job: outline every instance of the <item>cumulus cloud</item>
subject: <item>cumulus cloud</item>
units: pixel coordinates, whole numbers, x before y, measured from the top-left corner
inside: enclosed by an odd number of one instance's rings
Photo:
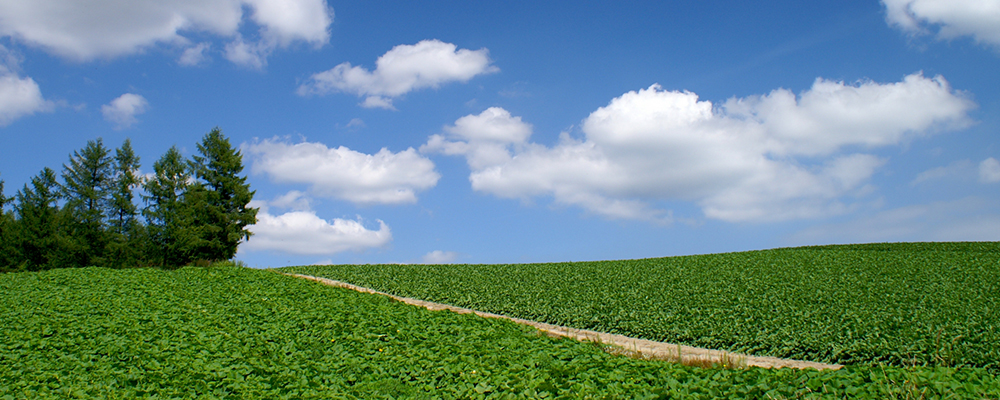
[[[982,161],[979,165],[979,177],[981,182],[988,183],[995,183],[1000,182],[1000,161],[991,157]]]
[[[505,164],[512,157],[508,150],[508,146],[524,143],[532,133],[532,126],[522,121],[520,117],[512,117],[507,110],[497,107],[492,107],[477,115],[470,115],[459,118],[454,125],[445,127],[445,131],[460,141],[448,141],[444,135],[433,135],[425,145],[420,148],[422,152],[434,151],[452,155],[465,155],[471,168],[477,170],[493,165]]]
[[[250,18],[258,27],[259,45],[269,48],[284,47],[298,40],[320,47],[329,41],[328,28],[333,18],[333,13],[324,0],[197,0],[147,1],[113,0],[34,0],[0,2],[0,35],[9,36],[63,57],[78,61],[86,61],[98,58],[110,58],[133,53],[161,44],[187,49],[182,59],[193,56],[200,44],[192,46],[186,35],[207,33],[229,38],[239,37],[240,26],[244,23],[244,8],[250,10]]]
[[[436,250],[426,254],[422,258],[422,264],[447,264],[454,263],[457,259],[459,254],[451,251],[446,251]]]
[[[299,255],[330,255],[346,251],[362,251],[387,245],[392,239],[391,229],[382,221],[378,220],[378,231],[367,228],[361,218],[354,220],[336,218],[331,220],[326,220],[317,216],[315,212],[310,210],[291,211],[278,215],[271,214],[266,203],[255,203],[250,206],[260,207],[257,217],[257,223],[246,228],[254,233],[242,248],[251,251],[269,250]]]
[[[0,74],[0,127],[6,127],[15,120],[19,118],[43,111],[52,110],[52,103],[43,98],[39,87],[35,81],[29,77],[22,78],[14,74]]]
[[[102,105],[101,110],[103,115],[106,120],[114,124],[116,130],[128,129],[138,122],[135,116],[145,112],[149,106],[147,101],[143,96],[131,93],[126,93],[111,101],[109,104]]]
[[[308,184],[313,195],[341,199],[360,204],[396,204],[417,202],[416,193],[435,186],[440,177],[432,161],[418,154],[413,148],[394,153],[384,148],[375,154],[366,154],[354,151],[346,147],[330,148],[321,143],[304,142],[292,144],[276,138],[257,142],[245,147],[252,160],[252,172],[268,174],[274,182]]]
[[[312,75],[309,80],[298,88],[299,95],[325,94],[337,91],[354,94],[366,98],[360,105],[370,108],[393,109],[392,100],[411,91],[426,88],[436,88],[443,84],[456,81],[465,82],[478,75],[499,71],[498,67],[492,66],[487,49],[472,50],[466,49],[458,49],[456,45],[436,40],[424,40],[412,45],[398,45],[377,59],[374,72],[345,62],[329,70]]]
[[[729,100],[717,106],[689,92],[667,91],[656,85],[620,96],[587,116],[582,125],[583,139],[561,134],[559,144],[549,147],[528,141],[532,127],[499,107],[461,118],[452,126],[445,127],[445,134],[431,136],[421,151],[465,156],[472,171],[469,178],[473,189],[507,198],[552,197],[556,203],[577,206],[607,218],[671,221],[671,211],[655,207],[655,201],[695,201],[707,217],[728,221],[769,221],[819,217],[851,211],[849,200],[874,190],[867,181],[886,160],[863,151],[895,144],[938,131],[968,126],[968,113],[975,105],[961,94],[953,91],[942,77],[928,78],[917,72],[896,83],[861,82],[854,84],[817,79],[811,88],[797,96],[783,88],[764,95]]]
[[[886,9],[886,19],[889,24],[913,35],[929,34],[933,29],[937,29],[937,36],[942,39],[948,39],[964,36],[970,36],[978,42],[993,46],[1000,49],[1000,1],[996,0],[881,0]]]
[[[22,77],[18,75],[20,61],[19,57],[0,44],[0,127],[6,127],[16,119],[39,112],[48,111],[53,108],[53,103],[44,99],[37,83],[31,77]]]

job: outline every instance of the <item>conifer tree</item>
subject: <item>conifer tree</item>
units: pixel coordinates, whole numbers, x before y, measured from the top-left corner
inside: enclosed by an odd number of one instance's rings
[[[80,249],[77,262],[81,267],[103,262],[105,252],[109,239],[106,223],[113,175],[113,160],[108,149],[103,145],[102,139],[88,141],[83,151],[74,151],[68,165],[64,165],[62,193],[66,202],[64,206],[68,231],[67,239],[72,240],[72,245]]]
[[[3,209],[6,205],[12,198],[5,197],[4,194],[4,182],[1,178],[0,181],[0,213],[2,213]]]
[[[110,186],[110,199],[108,221],[108,231],[110,238],[107,258],[110,265],[115,267],[136,266],[140,263],[144,232],[138,217],[138,210],[133,201],[133,190],[141,184],[141,179],[137,174],[140,167],[140,158],[134,154],[129,139],[126,139],[120,148],[116,149],[113,165],[113,173]]]
[[[16,222],[13,218],[12,214],[6,212],[5,206],[14,199],[4,195],[4,181],[0,179],[0,272],[5,272],[14,271],[15,261],[18,257],[16,249],[12,242],[13,240],[13,232]]]
[[[175,146],[169,149],[153,166],[155,175],[145,182],[144,188],[147,195],[143,196],[147,204],[143,212],[147,222],[152,251],[151,258],[155,258],[162,266],[169,267],[183,266],[189,263],[194,257],[192,249],[197,247],[200,241],[199,232],[193,221],[194,214],[189,204],[184,203],[189,200],[190,175],[187,164]]]
[[[19,263],[23,263],[26,270],[33,271],[51,268],[59,264],[60,237],[59,232],[59,209],[57,203],[59,196],[59,187],[53,170],[46,166],[39,175],[31,179],[31,188],[27,184],[16,194],[17,202],[14,209],[18,220],[18,228],[13,242],[21,255]]]
[[[198,145],[200,156],[193,156],[194,160],[191,164],[197,178],[203,182],[206,190],[206,211],[202,216],[208,219],[204,233],[208,236],[202,236],[211,243],[198,258],[215,261],[233,259],[240,242],[253,234],[245,227],[256,223],[256,216],[258,209],[247,207],[255,192],[250,190],[245,177],[239,175],[243,169],[241,152],[233,148],[217,126],[209,132]]]

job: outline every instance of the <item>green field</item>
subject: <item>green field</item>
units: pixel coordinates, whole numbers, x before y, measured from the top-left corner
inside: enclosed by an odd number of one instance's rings
[[[751,354],[853,365],[921,365],[981,367],[1000,372],[1000,242],[979,243],[917,243],[806,247],[721,254],[620,261],[499,265],[352,265],[291,267],[280,271],[326,277],[394,294],[549,323],[655,340]]]
[[[875,366],[862,363],[834,371],[700,369],[659,361],[639,360],[608,354],[594,344],[551,338],[510,322],[413,307],[379,296],[330,287],[268,271],[234,267],[208,267],[175,270],[82,268],[0,275],[0,399],[95,398],[249,398],[257,399],[348,398],[841,398],[1000,398],[1000,379],[987,368],[965,366]],[[473,299],[476,282],[497,282],[484,268],[511,268],[515,266],[383,266],[323,268],[397,271],[396,292],[404,281],[419,287],[414,271],[470,271],[462,286],[474,306],[484,306],[493,300]],[[557,309],[541,295],[568,303],[575,290],[560,292],[538,290],[538,310]],[[593,266],[583,262],[569,280],[584,282]],[[549,275],[539,273],[518,283],[522,288],[546,280]],[[624,272],[608,269],[605,280]],[[602,307],[626,302],[609,298]],[[726,290],[711,289],[718,297]]]

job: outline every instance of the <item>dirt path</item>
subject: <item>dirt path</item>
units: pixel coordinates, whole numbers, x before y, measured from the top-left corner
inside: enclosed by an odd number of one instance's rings
[[[812,368],[820,370],[841,368],[841,365],[767,357],[752,356],[694,347],[633,338],[625,336],[572,328],[537,322],[501,315],[393,295],[339,281],[299,274],[285,274],[319,282],[327,285],[350,289],[361,292],[386,296],[407,304],[423,307],[433,311],[447,310],[462,314],[473,313],[482,317],[503,319],[534,327],[552,336],[559,336],[617,346],[619,349],[609,349],[610,352],[634,355],[644,358],[661,359],[681,362],[687,365],[709,365],[713,363],[738,366],[742,365],[767,368],[780,368],[785,367],[801,369]]]

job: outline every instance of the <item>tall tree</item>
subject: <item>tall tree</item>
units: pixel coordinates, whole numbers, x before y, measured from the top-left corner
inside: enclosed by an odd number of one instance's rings
[[[5,206],[14,199],[4,196],[4,181],[0,179],[0,272],[14,271],[16,260],[19,258],[17,253],[16,248],[13,244],[13,233],[15,221],[11,213],[6,213]]]
[[[68,216],[69,238],[82,249],[78,263],[84,266],[102,262],[109,239],[105,220],[108,216],[113,178],[113,160],[108,149],[103,144],[102,139],[88,141],[84,149],[73,152],[68,165],[64,165],[63,178],[64,182],[62,193],[66,202],[64,208]]]
[[[5,206],[12,199],[4,196],[4,182],[1,178],[0,181],[0,213],[2,213]]]
[[[152,257],[157,259],[162,266],[169,267],[186,265],[194,258],[192,248],[196,248],[201,240],[197,228],[193,222],[193,213],[190,207],[184,202],[192,196],[188,195],[191,177],[187,164],[175,146],[169,149],[153,166],[155,175],[145,182],[144,188],[147,195],[143,196],[147,204],[143,212],[147,221],[149,236],[152,246]]]
[[[134,197],[133,190],[141,184],[141,180],[137,173],[140,167],[140,158],[134,154],[129,139],[126,139],[120,148],[116,149],[113,165],[113,173],[110,185],[110,201],[108,209],[108,231],[110,238],[107,251],[107,258],[110,265],[115,267],[136,266],[140,263],[143,237],[143,230],[138,217],[138,210],[133,201]]]
[[[233,258],[240,242],[248,238],[253,234],[245,227],[256,223],[257,208],[247,207],[256,192],[250,190],[245,176],[239,176],[243,169],[241,152],[233,148],[228,140],[217,126],[209,132],[197,146],[200,156],[193,156],[194,160],[191,164],[197,178],[203,182],[206,190],[206,210],[203,216],[210,227],[206,228],[207,240],[212,244],[198,257],[210,260],[225,260]]]
[[[16,194],[17,202],[14,209],[18,220],[18,227],[14,241],[15,247],[19,249],[21,257],[18,261],[23,264],[27,270],[32,271],[51,268],[58,264],[60,246],[59,227],[59,209],[57,203],[59,196],[59,188],[54,171],[46,166],[39,175],[31,179],[31,188],[27,184]]]

